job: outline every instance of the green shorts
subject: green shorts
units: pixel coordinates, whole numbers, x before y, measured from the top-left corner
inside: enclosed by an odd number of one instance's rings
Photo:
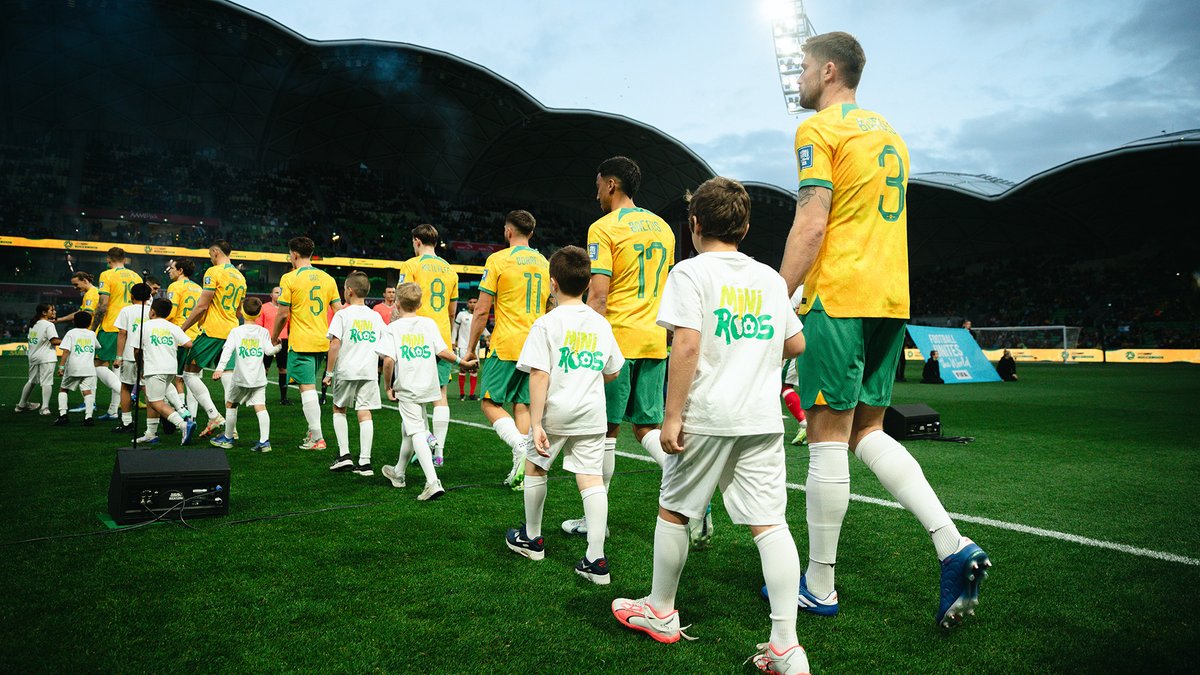
[[[438,380],[439,386],[444,387],[450,383],[451,379],[453,364],[439,358],[437,360]]]
[[[617,425],[624,421],[628,421],[636,425],[660,425],[664,418],[664,386],[667,369],[667,359],[627,359],[616,379],[605,385],[607,420],[610,425]]]
[[[189,363],[193,362],[202,369],[216,369],[220,356],[225,344],[225,340],[202,334],[193,339],[193,346],[185,360]]]
[[[861,403],[869,406],[884,407],[890,405],[897,364],[904,339],[906,320],[891,318],[830,318],[823,310],[813,309],[803,317],[806,350],[798,359],[799,390],[802,408],[808,409],[816,405],[826,405],[836,410],[849,410]]]
[[[324,371],[320,370],[327,357],[327,352],[298,352],[290,349],[287,354],[287,361],[286,368],[289,381],[301,385],[316,385],[324,376]]]
[[[500,405],[517,403],[528,405],[530,401],[529,395],[528,374],[516,368],[516,362],[503,360],[492,354],[483,363],[480,379],[483,391],[483,398]]]
[[[190,350],[183,347],[177,347],[177,375],[182,375],[187,361],[188,354]]]
[[[97,335],[99,347],[95,353],[95,360],[111,362],[116,358],[116,349],[118,334],[117,332],[97,331]]]

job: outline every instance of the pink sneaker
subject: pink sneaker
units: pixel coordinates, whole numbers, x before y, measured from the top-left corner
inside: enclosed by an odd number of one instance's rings
[[[619,622],[629,628],[645,633],[655,640],[667,644],[678,642],[682,638],[690,640],[696,639],[685,634],[681,628],[677,610],[672,610],[664,616],[659,616],[648,602],[648,598],[634,599],[617,598],[612,603],[612,612]]]

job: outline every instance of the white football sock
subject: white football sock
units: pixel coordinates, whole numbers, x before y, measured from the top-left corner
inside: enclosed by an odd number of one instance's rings
[[[492,424],[492,427],[503,442],[505,442],[515,453],[521,442],[524,437],[518,430],[514,421],[511,417],[503,417]]]
[[[93,417],[95,405],[95,393],[84,395],[85,413],[85,418],[90,419]]]
[[[660,439],[661,431],[656,429],[651,431],[644,436],[641,441],[641,445],[660,468],[664,466],[667,454],[662,450]],[[615,451],[615,441],[614,443],[614,453]]]
[[[772,625],[770,643],[780,650],[799,644],[796,629],[797,605],[796,594],[801,576],[799,558],[795,542],[787,526],[781,525],[753,537],[760,553],[761,565],[771,607],[770,617]]]
[[[366,465],[371,463],[373,439],[373,420],[369,419],[364,421],[359,421],[360,442],[359,465]]]
[[[259,424],[259,442],[264,443],[269,442],[270,428],[270,417],[268,411],[264,409],[255,413]]]
[[[168,386],[166,389],[165,398],[168,404],[175,410],[181,412],[181,415],[186,413],[186,408],[181,397],[174,387]]]
[[[602,467],[602,476],[604,485],[607,490],[610,486],[613,475],[615,471],[615,455],[616,439],[606,437],[603,442],[604,453]]]
[[[52,384],[41,385],[42,403],[43,409],[50,410],[50,405],[53,388]]]
[[[109,406],[106,413],[110,415],[115,415],[119,409],[121,385],[118,376],[107,366],[96,366],[96,374],[97,380],[112,391],[112,395]]]
[[[536,476],[527,473],[524,480],[524,504],[526,533],[529,538],[533,539],[541,535],[544,507],[547,491],[547,476]]]
[[[168,416],[167,420],[176,426],[176,427],[181,429],[186,426],[186,421],[178,411],[174,411],[171,415]]]
[[[204,410],[210,421],[221,416],[214,403],[209,391],[203,382],[199,373],[185,372],[183,376],[185,385],[190,395],[197,401],[197,405]]]
[[[223,396],[224,400],[229,401],[231,391],[233,384],[233,375],[232,371],[225,371],[220,379],[223,389]]]
[[[313,439],[323,439],[323,433],[321,425],[321,411],[318,391],[314,390],[301,391],[301,396],[302,410],[307,423],[307,428]]]
[[[586,558],[592,562],[604,557],[604,546],[607,524],[608,507],[607,490],[604,486],[594,486],[579,492],[583,503],[584,516],[588,525],[587,538],[588,544]],[[530,477],[526,476],[526,487]]]
[[[808,529],[809,560],[805,575],[806,585],[817,598],[824,599],[835,589],[835,568],[840,531],[848,508],[850,479],[847,443],[831,442],[818,442],[809,444],[810,457],[805,492]]]
[[[58,403],[59,415],[62,416],[67,414],[68,406],[68,396],[67,392],[60,391],[58,395]]]
[[[348,435],[348,420],[345,413],[334,412],[332,416],[333,425],[336,441],[338,446],[339,456],[350,454]]]
[[[146,423],[146,435],[152,437],[157,436],[160,422],[159,418],[147,416]]]
[[[439,458],[443,458],[450,420],[450,406],[434,406],[432,413],[432,432],[437,440],[437,449],[435,456]]]
[[[399,457],[395,469],[396,473],[401,476],[405,475],[407,467],[414,453],[414,448],[410,435],[403,438]]]
[[[411,440],[413,448],[426,479],[426,484],[436,483],[438,479],[432,459],[425,432],[420,432],[409,437]]]
[[[133,421],[133,417],[132,413],[121,412],[120,417],[122,424],[126,426],[131,425]]]
[[[200,410],[200,403],[196,396],[191,394],[185,385],[184,389],[188,394],[186,397],[186,406],[188,413],[188,417],[194,420],[196,419]]]
[[[30,395],[31,395],[35,386],[34,382],[32,380],[28,380],[23,387],[19,405],[23,407],[28,404]]]
[[[225,414],[224,434],[227,438],[232,439],[236,429],[238,413],[238,408],[227,408]]]
[[[940,533],[934,541],[939,561],[954,553],[958,545],[959,535],[951,519],[926,479],[918,463],[902,445],[880,429],[867,435],[856,447],[855,453],[876,475],[889,493],[917,518],[930,534]]]
[[[653,568],[653,579],[649,602],[657,612],[661,615],[674,609],[678,583],[688,556],[689,544],[687,526],[671,523],[658,516],[654,537]]]

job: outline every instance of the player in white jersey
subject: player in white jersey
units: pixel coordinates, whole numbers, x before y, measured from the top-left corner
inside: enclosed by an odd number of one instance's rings
[[[414,452],[426,478],[426,485],[417,500],[425,501],[438,498],[446,492],[437,476],[428,440],[429,435],[425,414],[425,404],[440,400],[442,395],[436,362],[437,357],[463,367],[464,361],[453,354],[441,337],[441,333],[433,320],[415,314],[421,303],[421,289],[416,283],[408,282],[397,285],[398,318],[388,325],[377,351],[384,358],[384,380],[389,400],[396,401],[402,418],[404,439],[397,465],[383,465],[382,472],[396,488],[406,487],[406,468]]]
[[[465,308],[460,309],[454,320],[452,328],[452,341],[456,353],[462,360],[468,360],[471,350],[469,342],[474,311],[477,302],[476,298],[470,298],[467,302]],[[460,393],[460,401],[467,400],[479,400],[476,394],[478,381],[478,372],[469,373],[470,383],[469,395],[466,390],[466,381],[469,374],[464,370],[459,368],[458,378]],[[481,340],[487,338],[490,334],[485,325],[481,334]]]
[[[41,415],[47,416],[52,414],[48,404],[53,387],[54,364],[57,359],[56,348],[60,341],[53,323],[56,315],[55,308],[49,304],[43,303],[36,306],[28,335],[27,354],[29,369],[28,379],[22,390],[21,399],[14,409],[17,413],[41,409]],[[42,404],[32,403],[29,400],[34,388],[41,386]]]
[[[689,549],[687,522],[703,516],[715,490],[720,487],[732,522],[750,527],[770,594],[771,637],[752,658],[762,671],[785,673],[809,673],[807,658],[797,638],[795,590],[800,582],[799,554],[786,522],[786,485],[782,422],[775,403],[782,359],[802,352],[804,343],[800,321],[791,309],[784,280],[773,270],[738,251],[738,245],[749,227],[750,199],[741,184],[718,176],[699,186],[689,203],[689,228],[698,256],[676,265],[668,277],[656,322],[674,333],[662,441],[665,458],[654,544],[653,588],[646,599],[614,599],[611,610],[622,624],[668,644],[684,637],[675,607],[676,591]]]
[[[227,449],[232,448],[237,437],[236,427],[238,405],[253,406],[259,426],[259,437],[251,451],[262,453],[270,452],[270,418],[265,405],[267,381],[264,357],[277,354],[283,348],[283,344],[272,344],[269,330],[256,321],[264,304],[256,297],[246,297],[241,303],[242,313],[247,322],[231,329],[217,361],[213,379],[220,381],[228,368],[230,360],[234,359],[234,367],[225,403],[224,432],[209,441],[211,445]]]
[[[120,409],[120,424],[112,429],[113,433],[137,433],[133,423],[133,390],[138,384],[137,366],[135,352],[140,336],[138,332],[141,323],[148,319],[149,303],[152,294],[150,286],[142,281],[130,287],[130,297],[133,303],[122,308],[117,315],[114,324],[117,331],[116,356],[112,363],[118,371],[118,376],[121,386]]]
[[[168,319],[173,307],[169,300],[158,298],[151,303],[147,320],[134,327],[133,331],[139,333],[137,340],[126,340],[134,346],[136,358],[140,358],[142,364],[143,394],[146,401],[149,414],[145,441],[152,443],[158,440],[157,428],[160,418],[165,419],[181,430],[181,445],[188,445],[194,433],[196,425],[192,419],[181,414],[187,409],[177,408],[167,401],[168,392],[175,393],[174,382],[177,374],[179,348],[189,349],[193,342],[180,327]]]
[[[74,327],[66,333],[58,346],[62,353],[58,369],[60,380],[60,390],[58,396],[59,416],[54,424],[59,427],[68,424],[68,391],[79,389],[84,398],[84,426],[93,426],[96,384],[95,353],[98,347],[98,337],[90,328],[93,316],[90,312],[81,310],[74,313],[72,319]]]
[[[382,340],[386,325],[379,313],[365,305],[365,299],[370,293],[370,280],[362,271],[354,271],[348,275],[344,283],[343,296],[348,304],[334,314],[327,333],[330,343],[324,380],[325,386],[333,385],[333,422],[339,453],[333,464],[329,467],[331,471],[350,471],[359,476],[374,476],[371,460],[374,432],[372,411],[381,408],[378,375],[378,346]],[[360,439],[360,451],[357,466],[350,455],[347,409],[356,410]]]
[[[558,250],[549,260],[550,289],[558,307],[534,321],[517,362],[517,369],[530,373],[531,424],[534,444],[526,454],[524,489],[525,525],[508,530],[505,541],[512,551],[536,561],[544,558],[544,541],[541,531],[549,468],[560,453],[564,456],[563,467],[575,474],[587,521],[590,525],[587,552],[575,567],[576,573],[602,586],[610,583],[611,576],[604,550],[608,510],[607,489],[603,481],[604,441],[607,428],[604,382],[616,379],[625,362],[607,319],[581,301],[591,279],[591,262],[586,251],[573,245]]]

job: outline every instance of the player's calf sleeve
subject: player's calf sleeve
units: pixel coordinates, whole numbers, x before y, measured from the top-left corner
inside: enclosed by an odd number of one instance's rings
[[[318,400],[319,396],[316,390],[301,391],[301,408],[307,423],[308,431],[312,434],[314,438],[323,439],[323,432],[321,426],[321,408]]]
[[[68,406],[68,393],[60,391],[57,398],[59,414],[61,416],[67,414]]]
[[[810,443],[810,457],[805,491],[809,547],[809,564],[806,573],[806,581],[811,591],[819,598],[827,597],[835,588],[834,570],[841,527],[848,508],[850,490],[849,486],[850,480],[847,443],[831,442]]]
[[[659,615],[674,609],[678,583],[688,556],[689,542],[687,526],[671,523],[658,516],[654,536],[652,588],[649,598],[649,602]]]
[[[493,428],[502,441],[504,442],[515,452],[524,437],[518,430],[513,419],[509,417],[503,417],[492,424]]]
[[[914,514],[929,533],[933,536],[939,559],[943,559],[954,552],[958,546],[959,535],[951,519],[926,479],[920,466],[904,446],[880,429],[866,436],[855,449],[855,453],[876,475],[884,487],[909,511]]]
[[[465,386],[467,377],[464,372],[460,371],[458,375],[458,381],[460,393],[460,398],[465,395]]]
[[[588,560],[594,561],[604,557],[604,545],[607,526],[608,504],[607,489],[602,486],[594,486],[583,490],[580,494],[583,504],[584,516],[588,526],[587,538],[588,544],[586,555]],[[525,481],[527,486],[529,478]]]
[[[615,456],[616,438],[605,438],[603,444],[604,452],[603,456],[602,473],[602,478],[606,490],[610,487],[612,477],[615,471]]]
[[[470,376],[470,395],[475,397],[477,388],[478,378],[477,374],[473,373]]]
[[[183,376],[185,386],[188,392],[196,401],[198,406],[202,408],[211,420],[221,416],[213,401],[211,395],[201,378],[199,373],[185,372]]]
[[[432,412],[432,432],[437,440],[438,448],[436,456],[441,457],[446,444],[450,419],[450,410],[449,406],[434,406]]]
[[[526,533],[532,539],[541,535],[545,499],[547,494],[547,476],[537,476],[527,473],[524,480],[524,504]]]
[[[373,440],[373,420],[359,421],[360,445],[359,464],[364,465],[369,464],[371,460]]]
[[[772,629],[770,643],[783,650],[799,643],[796,633],[797,604],[796,593],[801,577],[799,558],[795,542],[787,526],[783,525],[771,529],[758,535],[753,539],[759,551],[764,579],[770,601]]]
[[[656,429],[649,432],[642,438],[641,443],[642,446],[661,469],[665,465],[666,453],[662,450],[661,441],[661,431]],[[614,459],[615,457],[615,441],[614,443]]]
[[[785,387],[781,394],[785,406],[793,417],[798,421],[804,421],[805,417],[804,412],[801,406],[799,395],[790,387]]]
[[[345,413],[334,412],[332,416],[332,423],[339,452],[339,456],[344,455],[349,455],[350,451],[348,437],[348,419]]]
[[[259,441],[264,443],[269,441],[270,429],[270,417],[267,410],[257,411],[256,414],[259,426]]]

